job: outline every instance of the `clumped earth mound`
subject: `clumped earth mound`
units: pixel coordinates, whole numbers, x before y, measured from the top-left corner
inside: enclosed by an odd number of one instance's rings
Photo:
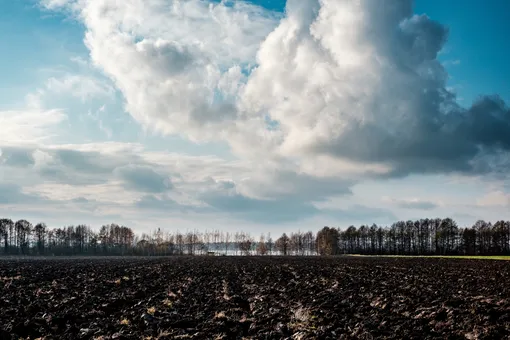
[[[505,262],[473,260],[344,257],[338,258],[181,257],[169,258],[18,260],[0,260],[0,339],[36,338],[51,339],[373,339],[501,339],[510,337],[510,265]]]

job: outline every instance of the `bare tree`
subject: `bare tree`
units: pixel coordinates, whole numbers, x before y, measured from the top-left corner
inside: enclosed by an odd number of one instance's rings
[[[228,253],[229,248],[231,240],[231,236],[229,232],[226,232],[225,235],[224,243],[225,249],[225,255],[229,254]]]
[[[238,246],[242,254],[246,255],[250,255],[251,253],[251,248],[253,243],[253,239],[250,235],[243,232],[242,232],[239,237],[240,237],[238,244]]]
[[[29,244],[29,239],[32,229],[32,224],[26,220],[18,220],[15,224],[15,228],[17,235],[17,242],[20,250],[22,254],[26,254],[28,250]]]
[[[326,226],[320,231],[317,234],[316,240],[318,253],[321,255],[337,255],[339,252],[339,243],[340,235],[338,229],[330,228]]]
[[[308,232],[304,234],[304,248],[307,255],[310,255],[314,253],[315,247],[315,240],[314,234],[312,231],[308,231]]]
[[[34,228],[35,235],[36,237],[36,241],[37,247],[39,254],[44,254],[45,240],[47,226],[43,223],[38,223]]]
[[[363,225],[358,228],[351,226],[342,231],[337,228],[324,227],[315,235],[310,231],[306,233],[299,231],[291,233],[289,238],[285,232],[274,244],[270,234],[262,234],[257,242],[246,232],[224,233],[217,231],[201,233],[196,230],[181,234],[177,231],[172,234],[159,228],[150,233],[137,236],[130,228],[113,223],[103,226],[96,232],[86,225],[66,226],[60,228],[48,229],[44,223],[38,223],[33,229],[31,223],[26,220],[13,221],[5,218],[0,220],[0,240],[3,244],[3,253],[72,255],[76,254],[159,255],[188,254],[192,255],[205,254],[210,246],[217,250],[224,248],[226,254],[231,250],[230,246],[233,242],[237,254],[240,250],[243,255],[250,255],[254,249],[258,255],[271,254],[275,248],[282,254],[309,255],[313,254],[332,255],[343,253],[384,254],[491,255],[508,255],[510,251],[510,221],[497,220],[494,224],[479,220],[472,227],[460,228],[452,218],[421,219],[414,221],[397,221],[389,227]]]
[[[10,235],[12,235],[13,227],[14,229],[14,224],[12,220],[4,218],[5,219],[0,219],[0,237],[2,237],[4,242],[4,253],[8,253],[9,249],[9,245],[13,244],[9,244],[8,240]]]
[[[267,241],[266,241],[268,253],[269,253],[271,256],[273,251],[274,245],[274,243],[271,237],[271,233],[268,233],[267,236]]]
[[[265,240],[265,237],[262,233],[259,240],[259,241],[257,245],[256,251],[258,255],[266,255],[267,253],[267,248]]]
[[[286,233],[283,233],[281,237],[275,242],[275,246],[278,251],[285,256],[288,255],[289,248],[290,244],[290,240]]]

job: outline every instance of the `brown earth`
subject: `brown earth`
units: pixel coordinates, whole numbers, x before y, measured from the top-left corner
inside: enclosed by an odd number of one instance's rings
[[[337,258],[177,257],[173,258],[120,258],[20,260],[0,260],[0,339],[35,338],[56,339],[243,339],[502,339],[510,337],[510,262],[446,259],[376,258],[341,257]]]

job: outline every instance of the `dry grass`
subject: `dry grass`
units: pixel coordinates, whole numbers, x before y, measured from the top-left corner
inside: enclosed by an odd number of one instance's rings
[[[314,318],[309,309],[300,306],[295,308],[292,316],[291,321],[288,325],[290,328],[296,331],[298,330],[300,331],[309,329],[313,329],[312,322]]]
[[[8,277],[0,277],[0,280],[5,281],[19,280],[21,279],[21,275],[16,275],[18,276]]]
[[[164,299],[162,302],[163,305],[168,308],[171,308],[173,305],[172,301],[168,299]]]
[[[225,313],[222,311],[216,313],[214,318],[217,319],[225,319],[226,317]]]

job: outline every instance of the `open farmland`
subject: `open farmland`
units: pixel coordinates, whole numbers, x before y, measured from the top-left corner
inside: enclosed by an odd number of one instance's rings
[[[105,258],[81,259],[0,260],[0,339],[27,338],[138,339],[143,338],[244,339],[339,339],[405,338],[454,339],[500,339],[510,336],[510,265],[505,261],[404,258],[374,258],[340,257],[336,258],[202,257],[176,257],[172,258]]]

